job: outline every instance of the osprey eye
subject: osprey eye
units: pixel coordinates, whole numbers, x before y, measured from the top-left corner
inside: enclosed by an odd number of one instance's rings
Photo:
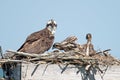
[[[51,24],[47,24],[47,26],[51,26]]]
[[[57,24],[54,25],[57,27]]]

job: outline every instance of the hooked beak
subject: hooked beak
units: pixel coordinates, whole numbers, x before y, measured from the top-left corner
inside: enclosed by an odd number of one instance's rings
[[[52,30],[52,34],[54,35],[56,31],[56,26],[54,26]]]

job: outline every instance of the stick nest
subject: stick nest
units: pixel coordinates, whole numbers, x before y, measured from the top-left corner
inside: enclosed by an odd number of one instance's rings
[[[90,65],[88,64],[92,65],[96,64],[97,65],[118,65],[120,64],[120,60],[119,60],[115,58],[109,54],[110,49],[105,50],[97,52],[96,50],[95,52],[93,45],[90,51],[89,49],[89,54],[90,54],[89,56],[87,55],[86,54],[85,46],[88,44],[80,45],[80,44],[75,41],[77,41],[77,37],[73,36],[69,36],[71,37],[67,37],[66,39],[59,43],[60,42],[54,43],[53,48],[55,48],[52,52],[48,52],[44,54],[33,54],[21,52],[11,51],[10,50],[5,54],[5,58],[7,59],[11,59],[14,60],[16,56],[22,56],[21,62],[22,61],[28,61],[36,63],[49,63],[49,62],[54,64],[59,63],[65,64],[82,65]],[[92,44],[93,43],[89,44],[92,45]]]

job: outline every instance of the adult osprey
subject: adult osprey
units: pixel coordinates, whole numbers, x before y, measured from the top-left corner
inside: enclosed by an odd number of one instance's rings
[[[46,25],[46,26],[47,27],[42,30],[35,32],[28,36],[25,42],[24,43],[17,51],[21,52],[32,53],[40,54],[43,53],[51,48],[52,45],[54,40],[54,34],[56,30],[57,26],[56,22],[55,21],[51,19],[51,21],[50,19]]]

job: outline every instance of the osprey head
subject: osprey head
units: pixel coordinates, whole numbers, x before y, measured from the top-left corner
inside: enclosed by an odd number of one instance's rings
[[[57,42],[55,44],[54,42],[52,49],[58,48],[56,49],[61,49],[60,45],[61,47],[61,44]]]
[[[56,21],[55,21],[52,19],[48,21],[46,26],[49,31],[53,34],[55,33],[57,26]]]
[[[86,35],[86,39],[90,41],[92,39],[92,35],[89,33],[87,34]]]

